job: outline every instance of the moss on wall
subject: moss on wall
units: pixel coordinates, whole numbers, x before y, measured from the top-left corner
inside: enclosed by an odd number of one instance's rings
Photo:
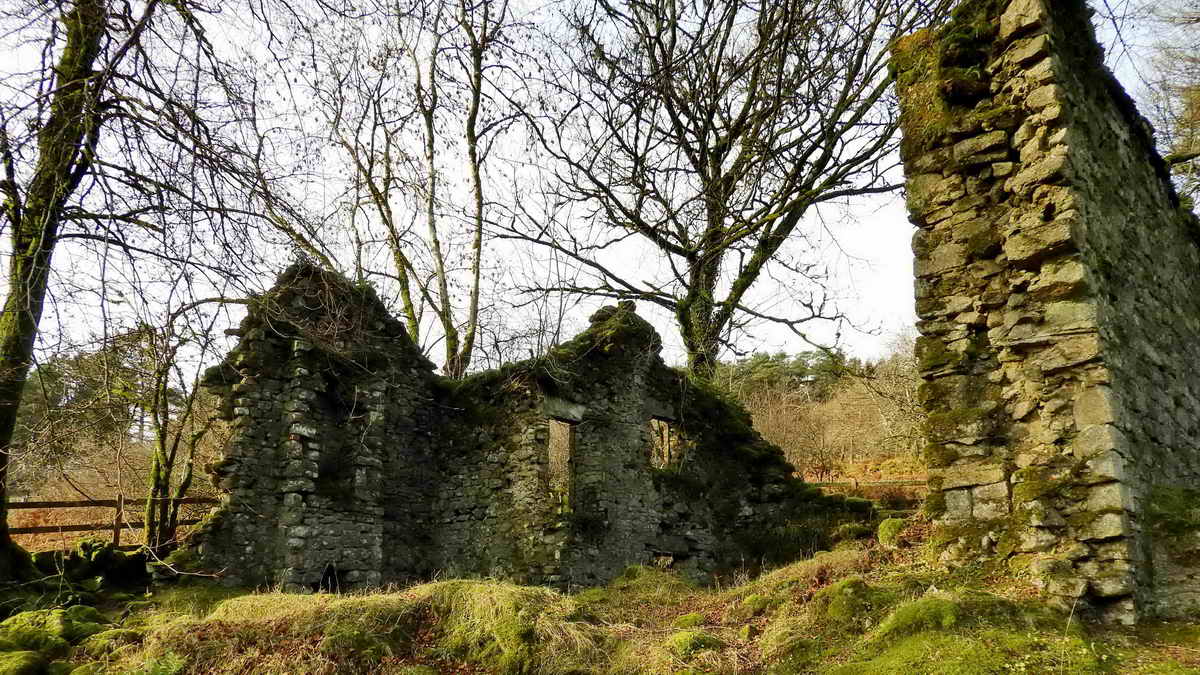
[[[940,144],[948,133],[1011,126],[1013,113],[1012,107],[991,105],[987,101],[991,83],[985,67],[993,55],[993,43],[999,27],[999,15],[1007,4],[1004,0],[965,0],[955,8],[949,21],[941,27],[927,29],[897,40],[892,47],[891,71],[901,97],[901,122],[905,131],[901,146],[902,158],[910,162]]]

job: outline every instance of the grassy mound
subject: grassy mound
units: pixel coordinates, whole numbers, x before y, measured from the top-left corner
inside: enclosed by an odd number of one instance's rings
[[[949,573],[926,564],[933,557],[916,546],[886,547],[867,539],[746,581],[704,589],[660,568],[632,567],[608,586],[570,594],[494,581],[456,580],[429,583],[387,593],[335,595],[295,595],[238,591],[195,582],[159,589],[148,597],[88,608],[41,610],[20,620],[62,640],[50,650],[31,650],[9,637],[0,638],[0,671],[103,673],[439,673],[948,673],[1200,673],[1200,624],[1169,624],[1124,630],[1087,626],[1036,601],[1018,579],[993,569],[969,568]]]

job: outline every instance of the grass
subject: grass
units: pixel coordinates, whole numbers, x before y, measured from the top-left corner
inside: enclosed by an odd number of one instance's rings
[[[868,539],[779,568],[754,579],[701,588],[670,572],[652,567],[632,567],[607,586],[568,593],[489,580],[447,580],[372,594],[296,595],[227,589],[194,582],[163,589],[144,599],[103,607],[108,629],[59,657],[77,665],[93,661],[93,672],[192,673],[548,673],[982,673],[1200,673],[1200,624],[1172,623],[1120,630],[1087,626],[1036,601],[1019,579],[982,566],[944,572],[927,563],[933,556],[911,537],[923,529],[913,522],[893,549]]]

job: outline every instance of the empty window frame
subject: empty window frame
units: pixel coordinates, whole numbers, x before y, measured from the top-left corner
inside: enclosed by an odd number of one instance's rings
[[[573,477],[573,459],[576,443],[576,423],[552,418],[549,421],[548,463],[548,486],[552,494],[557,496],[563,506],[569,507],[571,497]]]
[[[664,469],[678,462],[680,449],[677,437],[672,434],[671,425],[666,419],[652,418],[649,423],[651,440],[650,449],[650,456],[651,466],[657,469]]]

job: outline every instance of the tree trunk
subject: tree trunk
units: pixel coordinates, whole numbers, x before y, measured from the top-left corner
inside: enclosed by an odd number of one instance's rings
[[[6,483],[17,416],[43,309],[53,252],[65,203],[77,186],[90,162],[90,153],[97,135],[99,122],[96,97],[90,83],[105,28],[105,6],[102,0],[80,0],[61,19],[66,29],[66,41],[56,69],[57,79],[48,117],[38,134],[38,160],[22,204],[13,185],[4,208],[12,228],[12,252],[9,265],[8,290],[0,317],[0,581],[24,577],[31,571],[26,554],[11,541],[8,528]]]
[[[722,252],[718,246],[701,247],[699,257],[690,264],[687,296],[677,306],[676,317],[687,354],[689,371],[695,376],[709,381],[714,376],[720,350],[720,337],[727,324],[718,320],[721,316],[715,296],[721,268]],[[715,240],[721,237],[720,221],[710,214],[706,239]]]
[[[478,124],[483,84],[483,59],[484,47],[477,36],[472,35],[470,80],[471,84],[470,99],[465,127],[465,136],[468,153],[468,162],[473,200],[472,224],[474,229],[471,250],[471,276],[470,298],[467,312],[465,333],[453,353],[449,353],[444,370],[449,378],[462,379],[470,365],[478,325],[483,229],[484,191],[481,176],[482,161],[479,152],[479,135]],[[488,29],[485,18],[483,30],[485,37]],[[448,351],[450,343],[447,339]]]

